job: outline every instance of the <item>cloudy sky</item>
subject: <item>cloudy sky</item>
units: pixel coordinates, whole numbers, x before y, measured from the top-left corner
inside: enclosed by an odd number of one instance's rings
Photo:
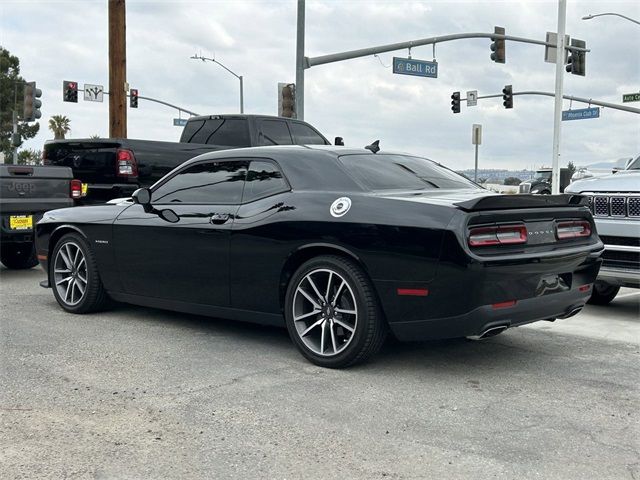
[[[553,118],[553,98],[515,96],[513,110],[505,110],[500,99],[480,100],[477,107],[462,107],[462,113],[454,115],[449,108],[452,91],[478,90],[480,95],[499,93],[505,84],[512,84],[515,92],[527,90],[553,91],[555,65],[544,62],[544,47],[508,42],[505,66],[490,61],[489,39],[472,39],[440,44],[436,49],[440,78],[431,79],[394,75],[390,67],[393,56],[406,56],[407,50],[314,67],[306,71],[306,118],[329,138],[342,135],[349,146],[363,146],[378,138],[384,148],[420,153],[456,169],[472,168],[471,125],[483,124],[483,144],[480,151],[481,168],[518,168],[551,164]],[[127,0],[127,75],[130,85],[144,95],[168,101],[201,114],[238,113],[238,81],[215,64],[188,59],[194,52],[214,57],[245,77],[245,109],[246,113],[277,114],[277,83],[295,81],[296,0],[247,1],[155,1]],[[0,44],[21,59],[21,75],[43,90],[42,132],[25,146],[38,149],[52,134],[45,128],[49,115],[66,114],[71,120],[71,137],[80,138],[96,134],[108,136],[108,103],[62,103],[62,80],[108,85],[107,0],[50,1],[4,0],[0,3]],[[506,27],[507,34],[543,40],[546,32],[557,29],[557,1],[439,1],[307,0],[306,54],[310,57],[371,46],[463,32],[492,32],[495,25]],[[640,26],[612,15],[583,22],[582,15],[612,11],[640,20],[640,1],[567,1],[567,34],[587,41],[587,77],[565,74],[565,94],[621,103],[623,93],[640,92]],[[562,122],[562,164],[572,161],[579,165],[634,155],[640,152],[640,115],[604,108],[599,119]],[[175,110],[140,100],[140,109],[129,111],[128,137],[176,141],[181,129],[172,125]],[[412,58],[433,60],[432,46],[413,48]],[[587,106],[573,103],[573,109]]]

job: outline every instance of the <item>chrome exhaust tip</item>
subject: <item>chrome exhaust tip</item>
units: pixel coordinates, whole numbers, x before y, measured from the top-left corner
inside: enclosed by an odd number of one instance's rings
[[[495,336],[501,333],[505,330],[509,328],[509,324],[504,325],[499,325],[490,327],[485,330],[479,335],[467,336],[468,339],[473,340],[481,340]]]

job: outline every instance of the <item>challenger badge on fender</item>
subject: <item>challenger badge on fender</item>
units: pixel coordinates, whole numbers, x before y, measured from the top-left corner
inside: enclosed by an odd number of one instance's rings
[[[330,212],[333,217],[341,217],[346,214],[349,210],[351,206],[351,202],[350,198],[346,197],[341,197],[333,202],[330,208]]]

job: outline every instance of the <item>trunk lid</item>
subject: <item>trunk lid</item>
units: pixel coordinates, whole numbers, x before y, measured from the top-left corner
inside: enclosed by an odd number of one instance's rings
[[[70,196],[70,183],[73,177],[70,169],[58,167],[9,165],[0,165],[0,182],[1,190],[0,213],[4,214],[25,213],[36,213],[59,208],[73,206],[73,201]]]

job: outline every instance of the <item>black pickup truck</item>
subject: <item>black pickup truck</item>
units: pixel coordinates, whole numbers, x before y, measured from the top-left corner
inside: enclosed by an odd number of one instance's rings
[[[73,180],[71,168],[36,166],[0,165],[0,260],[8,269],[22,269],[31,268],[38,264],[34,246],[34,226],[46,211],[73,206],[82,194],[82,183],[78,180]]]
[[[47,141],[44,146],[43,157],[45,165],[67,166],[73,170],[74,178],[82,180],[87,189],[87,195],[81,201],[86,204],[104,202],[114,198],[128,197],[140,186],[150,186],[175,167],[200,154],[216,150],[269,145],[330,145],[329,141],[311,125],[302,121],[278,117],[258,115],[213,115],[207,116],[191,117],[185,126],[179,142],[169,142],[116,138],[106,139],[76,139]]]

